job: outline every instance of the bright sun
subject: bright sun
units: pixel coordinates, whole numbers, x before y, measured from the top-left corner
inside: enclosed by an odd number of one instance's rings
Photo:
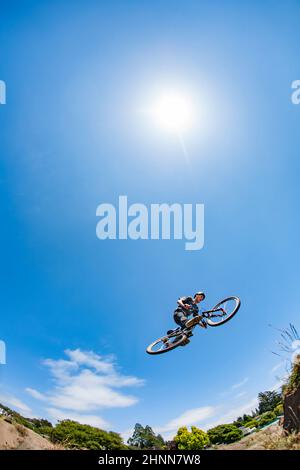
[[[174,132],[181,133],[191,127],[193,115],[193,108],[191,102],[187,96],[176,92],[167,92],[159,96],[151,109],[152,116],[157,125],[165,130]]]

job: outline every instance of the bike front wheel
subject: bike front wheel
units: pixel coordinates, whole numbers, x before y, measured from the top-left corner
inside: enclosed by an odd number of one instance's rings
[[[180,332],[178,334],[171,336],[165,336],[161,338],[158,339],[149,345],[146,350],[147,353],[153,355],[162,354],[172,350],[183,344],[187,340],[187,336],[184,333]]]
[[[220,302],[212,309],[212,313],[209,314],[207,318],[207,324],[214,327],[219,326],[229,321],[238,311],[240,307],[241,302],[238,297],[232,296],[234,297],[229,297],[225,299]]]

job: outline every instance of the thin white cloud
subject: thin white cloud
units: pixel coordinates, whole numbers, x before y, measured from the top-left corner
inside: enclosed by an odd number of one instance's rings
[[[234,396],[236,397],[233,398],[238,399],[248,394],[247,393],[246,391],[243,391],[241,392]]]
[[[213,421],[208,422],[204,425],[202,429],[206,430],[216,426],[220,424],[224,424],[229,423],[233,421],[244,414],[248,414],[257,408],[258,404],[258,399],[259,398],[255,397],[238,407],[231,407],[227,410],[223,410],[223,413],[219,415],[217,419]]]
[[[69,419],[78,422],[82,424],[87,424],[103,429],[110,429],[110,423],[109,423],[101,417],[97,415],[86,414],[80,414],[69,412],[54,408],[45,408],[49,416],[56,421],[64,420]]]
[[[43,400],[47,400],[47,398],[42,394],[36,390],[28,387],[29,388],[25,388],[25,391],[34,398],[42,401]]]
[[[47,402],[47,409],[56,420],[56,416],[63,416],[67,417],[76,416],[76,420],[80,422],[92,422],[104,426],[108,425],[102,417],[98,416],[98,412],[104,409],[128,407],[137,403],[138,398],[119,389],[129,387],[135,387],[143,385],[144,381],[136,377],[123,375],[119,370],[114,356],[101,356],[91,351],[83,351],[77,349],[64,351],[68,359],[46,359],[43,363],[48,369],[54,381],[54,386],[49,390],[43,393],[30,387],[25,390],[33,397],[38,400]]]
[[[275,391],[279,391],[280,388],[285,384],[288,379],[290,374],[288,373],[287,373],[281,377],[279,377],[276,383],[271,387],[270,386],[270,390]]]
[[[234,390],[235,390],[242,387],[243,386],[248,382],[249,378],[247,377],[245,377],[242,381],[237,383],[233,385],[232,385],[231,389]]]
[[[270,371],[271,374],[275,373],[278,370],[286,363],[283,361],[281,361],[281,362],[275,365]]]
[[[258,400],[256,397],[237,407],[230,406],[226,407],[223,405],[202,407],[188,410],[186,411],[176,418],[168,422],[166,425],[154,427],[154,431],[157,433],[161,433],[167,440],[172,439],[177,432],[178,428],[182,426],[187,426],[196,425],[203,430],[207,430],[220,424],[224,424],[232,422],[240,416],[251,413],[258,405]],[[128,436],[128,431],[123,434]],[[211,420],[208,418],[215,418]]]
[[[23,402],[19,399],[14,396],[5,394],[0,394],[0,403],[7,406],[12,408],[15,409],[21,413],[23,413],[28,417],[32,417],[32,410]]]
[[[173,431],[177,431],[178,428],[184,426],[190,426],[196,424],[201,425],[202,422],[215,414],[216,411],[214,407],[209,406],[205,407],[201,407],[187,410],[183,413],[177,417],[173,419],[166,424],[160,427],[155,428],[156,433],[169,433]]]
[[[239,382],[234,384],[228,389],[221,392],[219,392],[218,396],[221,397],[225,397],[230,395],[231,396],[233,391],[237,390],[245,385],[249,380],[248,376],[247,378],[246,376],[244,379]]]
[[[71,361],[78,365],[88,366],[96,370],[105,374],[114,374],[114,355],[105,356],[107,357],[100,356],[91,351],[87,352],[84,352],[79,349],[73,350],[67,350],[65,352],[69,357]]]

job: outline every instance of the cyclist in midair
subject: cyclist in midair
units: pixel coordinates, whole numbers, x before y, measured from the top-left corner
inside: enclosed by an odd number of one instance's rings
[[[184,329],[185,324],[187,321],[189,316],[193,315],[193,317],[199,315],[199,308],[197,304],[200,304],[205,298],[205,292],[197,292],[194,297],[188,296],[179,298],[177,302],[178,306],[175,310],[173,318],[176,323]],[[207,328],[207,324],[203,318],[199,324],[202,328]]]
[[[199,304],[205,299],[205,292],[196,292],[194,296],[180,297],[177,302],[177,307],[174,312],[174,320],[179,327],[166,331],[166,335],[159,338],[149,345],[146,350],[147,353],[153,355],[161,354],[172,350],[180,346],[184,346],[190,342],[190,338],[193,334],[195,327],[198,325],[204,328],[220,326],[227,322],[236,315],[241,305],[241,301],[239,297],[234,296],[226,297],[209,310],[200,308]]]

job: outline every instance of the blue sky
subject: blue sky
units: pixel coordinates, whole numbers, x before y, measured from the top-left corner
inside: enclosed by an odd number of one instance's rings
[[[299,248],[298,184],[300,107],[291,103],[291,82],[300,78],[298,55],[300,2],[158,1],[1,2],[0,77],[7,85],[7,104],[0,107],[1,301],[1,337],[7,344],[7,365],[0,368],[0,400],[28,414],[58,419],[69,416],[127,434],[136,422],[149,425],[169,436],[182,424],[195,424],[204,428],[220,420],[225,421],[254,406],[257,392],[276,386],[280,360],[272,354],[278,334],[269,324],[281,328],[298,321]],[[205,247],[199,251],[185,251],[183,241],[101,240],[96,238],[96,207],[103,202],[117,203],[118,195],[127,195],[130,203],[203,203],[205,207]],[[155,358],[145,354],[145,346],[172,326],[172,314],[178,296],[191,294],[204,289],[208,308],[227,295],[239,295],[243,304],[237,318],[220,328],[198,331],[189,346]],[[155,128],[140,110],[158,90],[178,87],[189,92],[201,117],[185,137],[190,159],[188,164],[174,135]]]

